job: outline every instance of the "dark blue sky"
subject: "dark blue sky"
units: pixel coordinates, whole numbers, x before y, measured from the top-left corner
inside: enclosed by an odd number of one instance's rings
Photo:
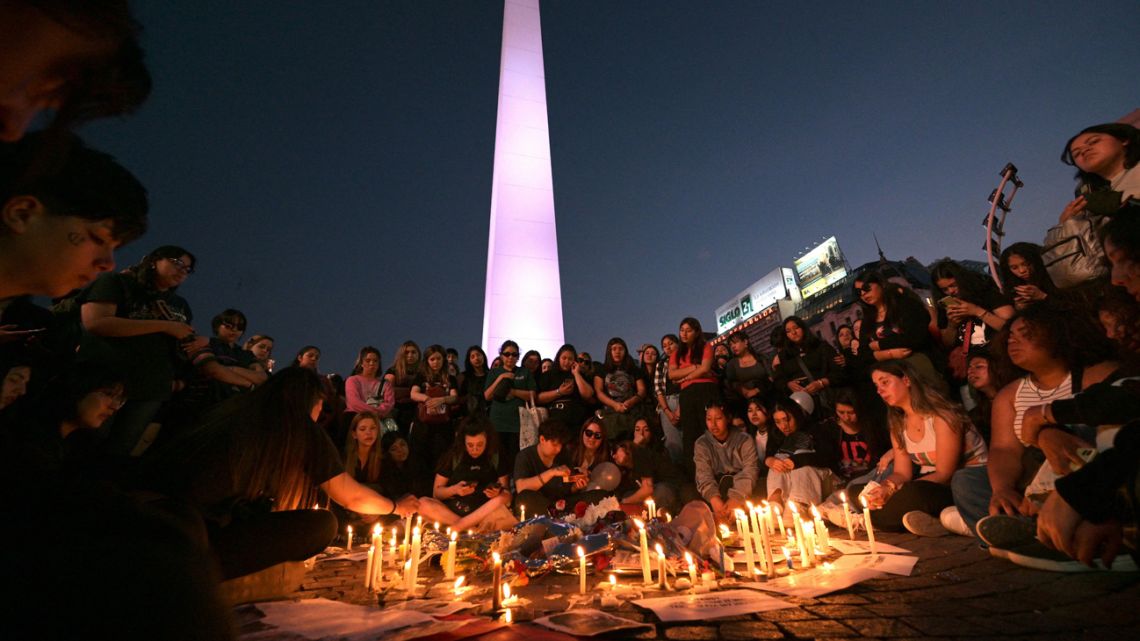
[[[1071,170],[1057,160],[1065,141],[1083,126],[1116,119],[1140,105],[1135,89],[1140,12],[1134,2],[963,2],[794,3],[543,0],[543,32],[566,337],[598,356],[609,336],[623,336],[632,347],[676,330],[678,319],[691,314],[712,328],[714,308],[822,238],[834,234],[853,265],[875,257],[873,231],[889,257],[982,259],[984,202],[1006,161],[1017,163],[1025,183],[1007,225],[1009,240],[1039,240],[1072,194]],[[463,349],[481,336],[502,8],[496,1],[136,1],[155,83],[153,98],[134,118],[92,125],[80,132],[134,169],[152,193],[151,233],[119,253],[125,265],[159,244],[181,244],[199,255],[198,271],[181,291],[194,307],[202,333],[215,312],[234,305],[250,316],[250,331],[275,335],[280,363],[306,342],[323,347],[322,371],[347,372],[360,345],[377,345],[387,367],[396,346],[406,338]]]

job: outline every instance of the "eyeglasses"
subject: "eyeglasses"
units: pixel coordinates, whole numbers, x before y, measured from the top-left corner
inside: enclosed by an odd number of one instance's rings
[[[185,274],[189,275],[194,273],[194,267],[188,264],[179,258],[168,258],[167,260],[173,264],[177,268]]]
[[[507,357],[516,358],[519,356],[519,352],[513,352],[503,351],[505,352],[500,352],[501,357]]]
[[[105,389],[96,390],[96,392],[108,400],[112,408],[116,410],[121,408],[126,403],[126,396],[120,391],[116,391]]]
[[[589,359],[580,357],[575,360],[579,363],[580,363],[584,364],[589,362]]]
[[[239,324],[227,322],[221,322],[220,325],[232,331],[239,332],[244,332],[246,326]]]
[[[598,440],[602,439],[603,435],[602,433],[597,431],[591,430],[585,430],[583,433],[585,437],[591,439]]]

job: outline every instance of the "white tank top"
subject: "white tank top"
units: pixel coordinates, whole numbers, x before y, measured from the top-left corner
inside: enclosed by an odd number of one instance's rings
[[[1046,404],[1053,401],[1072,397],[1072,373],[1070,372],[1059,385],[1051,389],[1043,389],[1034,384],[1028,375],[1020,379],[1013,403],[1015,411],[1013,427],[1015,435],[1023,445],[1030,446],[1021,437],[1024,414],[1029,408]]]

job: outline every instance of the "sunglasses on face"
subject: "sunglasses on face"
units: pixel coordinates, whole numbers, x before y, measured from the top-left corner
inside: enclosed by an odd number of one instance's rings
[[[244,332],[245,328],[244,325],[227,322],[222,322],[220,325],[232,331],[240,332]]]
[[[589,362],[589,359],[583,358],[582,359],[581,357],[576,359],[578,363],[580,363],[584,364]]]
[[[507,352],[505,351],[500,353],[501,356],[505,358],[509,357],[511,358],[515,358],[519,356],[519,352]]]
[[[603,437],[603,434],[600,432],[592,430],[585,430],[583,433],[585,437],[590,439],[599,440]]]

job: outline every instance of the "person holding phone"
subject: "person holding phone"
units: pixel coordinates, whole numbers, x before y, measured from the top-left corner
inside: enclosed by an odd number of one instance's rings
[[[965,386],[966,376],[966,358],[969,351],[987,345],[997,332],[1003,328],[1014,313],[1014,307],[1004,298],[991,279],[983,275],[966,269],[953,260],[943,260],[936,264],[931,271],[934,299],[938,301],[938,325],[944,346],[950,350],[949,370],[955,387]]]
[[[420,499],[420,512],[424,517],[459,531],[475,528],[490,517],[496,510],[510,506],[511,495],[508,489],[509,476],[505,468],[505,459],[500,454],[494,425],[485,416],[469,415],[459,423],[452,447],[440,460],[435,474],[432,497]]]

